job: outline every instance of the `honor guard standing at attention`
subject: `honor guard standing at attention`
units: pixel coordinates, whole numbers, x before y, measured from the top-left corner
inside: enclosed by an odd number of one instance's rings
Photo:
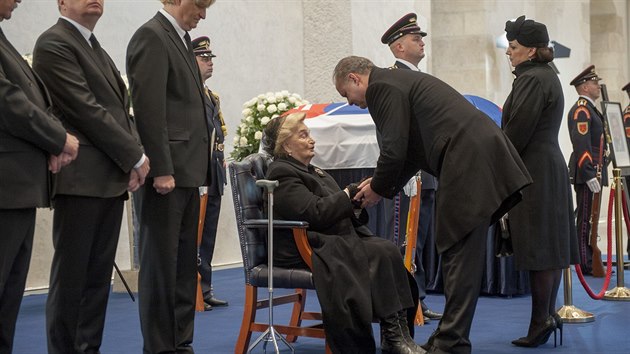
[[[630,102],[629,102],[623,113],[623,119],[625,134],[627,143],[630,148]],[[630,81],[621,89],[627,93],[630,99]],[[625,182],[625,186],[627,189],[630,184],[630,177],[626,175]],[[628,254],[630,254],[630,234],[628,235],[627,250]]]
[[[570,157],[569,166],[570,177],[576,193],[577,203],[577,227],[580,258],[580,264],[583,274],[592,275],[592,249],[589,244],[590,222],[593,194],[601,191],[602,185],[607,185],[606,153],[607,147],[605,129],[605,124],[602,114],[597,110],[595,101],[601,96],[600,77],[596,74],[594,65],[590,65],[570,82],[579,95],[578,101],[574,104],[568,114],[568,128],[573,147],[573,152]],[[597,174],[601,170],[601,179]]]
[[[425,171],[421,171],[421,203],[415,257],[416,270],[415,275],[419,290],[420,303],[425,321],[441,319],[442,314],[430,310],[424,302],[426,295],[426,278],[423,263],[423,251],[427,239],[433,239],[434,228],[435,195],[437,188],[437,178]],[[418,65],[425,56],[423,37],[428,34],[422,31],[417,22],[417,14],[409,13],[401,18],[386,31],[381,38],[381,42],[388,45],[396,60],[393,68],[405,69],[413,71],[420,71]]]
[[[198,255],[198,271],[201,276],[201,284],[205,310],[208,311],[217,306],[227,306],[228,302],[214,297],[212,282],[212,260],[215,247],[222,196],[226,182],[226,166],[224,158],[224,138],[227,134],[227,130],[220,107],[219,96],[204,85],[207,124],[214,142],[208,167],[211,171],[208,185],[208,194],[205,218],[201,243]],[[204,36],[192,40],[193,49],[203,82],[213,76],[213,60],[215,56],[210,47],[210,39]]]

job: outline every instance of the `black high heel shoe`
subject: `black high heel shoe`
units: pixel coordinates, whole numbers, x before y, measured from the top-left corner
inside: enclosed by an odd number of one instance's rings
[[[530,336],[526,337],[522,337],[513,341],[512,340],[512,344],[522,347],[537,347],[547,342],[552,332],[553,332],[554,336],[554,347],[556,347],[556,328],[557,330],[556,322],[553,317],[554,316],[549,316],[542,327],[538,329]]]
[[[560,346],[564,345],[563,344],[563,320],[561,316],[559,314],[555,313],[551,315],[553,318],[556,324],[556,328],[559,330],[560,334]]]

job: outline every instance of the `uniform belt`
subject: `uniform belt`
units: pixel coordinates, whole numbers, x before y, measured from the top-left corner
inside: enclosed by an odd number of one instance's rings
[[[219,151],[223,152],[224,150],[224,144],[222,143],[215,143],[215,151]]]

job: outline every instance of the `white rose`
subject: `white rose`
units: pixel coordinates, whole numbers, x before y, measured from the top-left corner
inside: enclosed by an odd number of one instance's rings
[[[289,92],[287,90],[283,90],[282,92],[281,90],[281,93],[285,98],[289,96]]]
[[[296,98],[291,96],[291,97],[288,98],[288,100],[291,104],[295,104],[297,100]]]
[[[259,98],[255,97],[251,99],[246,103],[247,105],[247,107],[255,106],[257,104],[258,100],[258,99]]]
[[[237,146],[239,144],[240,138],[239,136],[235,136],[233,140],[233,145]]]
[[[301,96],[299,94],[295,93],[291,95],[293,97],[299,100],[300,98],[301,100]]]
[[[266,99],[268,102],[269,103],[276,103],[276,99],[275,95],[269,95],[271,96],[267,96]]]
[[[260,131],[256,131],[254,135],[254,138],[257,140],[261,140],[263,133]]]
[[[271,96],[275,96],[273,92],[270,91],[266,93],[265,96],[267,97]]]
[[[282,102],[280,103],[279,103],[277,107],[279,111],[286,111],[288,107],[287,107],[286,103]]]
[[[252,112],[250,108],[247,108],[242,111],[242,116],[245,117],[246,117],[252,114]]]
[[[254,120],[253,116],[249,115],[251,116],[247,116],[245,120],[246,120],[247,123],[252,123]]]
[[[273,114],[275,115],[272,115],[271,119],[273,119],[279,117],[279,115],[277,114]]]
[[[264,94],[259,94],[256,98],[256,99],[260,99],[261,100],[266,98],[266,95]]]
[[[257,109],[260,113],[261,112],[265,111],[266,108],[264,104],[258,104]]]
[[[272,113],[278,112],[276,111],[278,110],[275,104],[270,104],[267,108],[267,112]]]
[[[267,116],[265,116],[261,118],[261,125],[265,126],[270,120],[271,119]]]
[[[281,101],[283,100],[285,96],[281,93],[283,92],[276,92],[275,95],[275,97],[277,101]]]
[[[246,137],[241,137],[239,140],[239,144],[242,148],[243,147],[248,145],[248,141]]]

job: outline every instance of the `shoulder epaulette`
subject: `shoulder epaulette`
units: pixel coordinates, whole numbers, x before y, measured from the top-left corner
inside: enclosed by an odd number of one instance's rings
[[[589,103],[588,102],[587,100],[583,98],[579,98],[577,102],[577,105],[580,106],[585,106]]]

